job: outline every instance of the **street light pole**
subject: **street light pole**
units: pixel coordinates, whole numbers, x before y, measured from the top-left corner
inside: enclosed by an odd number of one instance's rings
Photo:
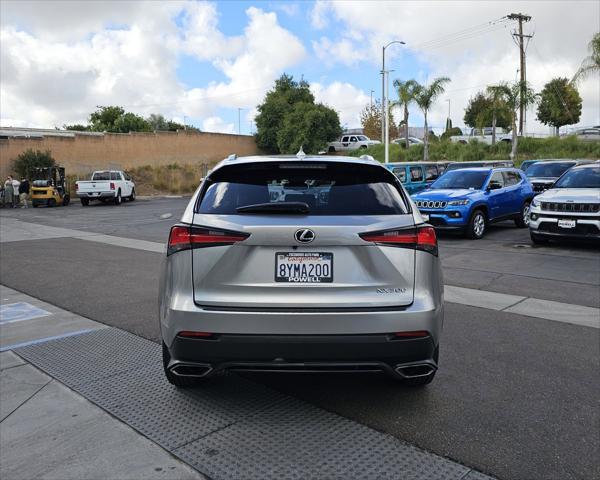
[[[389,120],[388,102],[386,92],[386,79],[388,72],[385,68],[385,49],[394,44],[406,45],[404,41],[395,40],[382,47],[382,71],[381,69],[382,78],[382,142],[384,142],[385,156],[385,163],[389,163],[389,130],[388,126]]]

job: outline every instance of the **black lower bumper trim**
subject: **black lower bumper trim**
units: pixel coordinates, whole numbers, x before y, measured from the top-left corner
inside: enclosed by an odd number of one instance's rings
[[[433,358],[436,345],[430,336],[421,338],[405,339],[386,334],[358,335],[245,335],[223,334],[209,339],[176,337],[169,349],[172,361],[187,363],[210,364],[216,371],[223,368],[232,369],[260,370],[337,371],[362,369],[379,370],[405,363],[429,360]]]

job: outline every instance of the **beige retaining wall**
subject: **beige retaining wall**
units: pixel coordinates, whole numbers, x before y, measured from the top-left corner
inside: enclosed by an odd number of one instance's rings
[[[73,137],[45,136],[41,138],[12,138],[0,140],[0,178],[4,178],[12,172],[12,162],[18,154],[28,149],[41,150],[50,150],[57,163],[65,167],[68,174],[84,175],[94,170],[111,168],[116,169],[125,169],[146,165],[164,165],[176,163],[187,164],[207,164],[212,165],[233,153],[239,156],[256,154],[260,153],[252,136],[200,132],[179,131],[167,132],[93,135],[77,134]]]

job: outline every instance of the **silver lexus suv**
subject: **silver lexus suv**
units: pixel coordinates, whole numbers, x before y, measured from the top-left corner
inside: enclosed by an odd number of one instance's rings
[[[171,228],[160,281],[159,308],[165,374],[171,383],[181,387],[194,386],[210,376],[229,370],[292,372],[385,372],[409,385],[424,385],[432,381],[438,366],[439,343],[443,320],[443,288],[435,230],[427,225],[394,174],[369,157],[354,158],[337,156],[229,157],[210,171],[192,198],[179,224]]]

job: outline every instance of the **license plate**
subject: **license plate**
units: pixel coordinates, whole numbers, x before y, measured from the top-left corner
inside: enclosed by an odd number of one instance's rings
[[[576,226],[576,220],[568,219],[560,219],[562,220],[558,220],[558,226],[562,228],[575,228]]]
[[[276,282],[294,283],[331,283],[333,280],[333,253],[311,252],[276,252],[275,279]]]

